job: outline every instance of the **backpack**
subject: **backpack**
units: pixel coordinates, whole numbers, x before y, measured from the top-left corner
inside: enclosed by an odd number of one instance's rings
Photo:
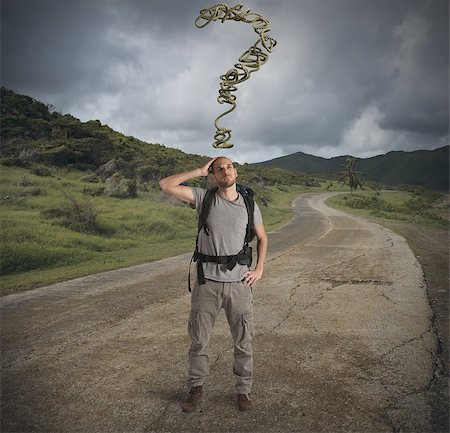
[[[190,264],[194,261],[197,262],[197,273],[199,284],[205,284],[202,262],[211,262],[227,265],[227,269],[232,270],[237,263],[251,266],[252,260],[252,248],[248,245],[255,238],[254,223],[254,192],[251,188],[237,183],[237,192],[242,195],[247,210],[248,220],[243,248],[238,254],[230,256],[211,256],[203,254],[198,251],[198,237],[202,228],[207,236],[209,236],[209,229],[207,224],[207,220],[212,203],[219,188],[217,187],[207,190],[203,200],[198,222],[198,231],[196,241],[196,246]],[[188,289],[191,291],[190,276],[190,267],[189,265]]]
[[[251,188],[237,183],[237,192],[241,194],[244,200],[246,206],[248,217],[248,222],[246,232],[245,242],[249,243],[255,238],[254,225],[254,192]],[[207,191],[203,200],[201,210],[198,221],[198,234],[203,227],[205,232],[209,237],[209,229],[207,225],[207,220],[211,206],[218,189],[218,187],[207,190]]]

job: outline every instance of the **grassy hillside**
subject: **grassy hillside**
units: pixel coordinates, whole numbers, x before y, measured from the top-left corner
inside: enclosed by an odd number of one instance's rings
[[[449,145],[432,151],[420,150],[411,152],[395,151],[369,158],[359,158],[357,164],[357,169],[363,173],[366,179],[388,185],[410,184],[440,191],[449,191]],[[305,154],[306,153],[299,152],[261,163],[257,166],[270,167],[277,167],[330,176],[339,172],[348,156],[341,156],[328,159]]]

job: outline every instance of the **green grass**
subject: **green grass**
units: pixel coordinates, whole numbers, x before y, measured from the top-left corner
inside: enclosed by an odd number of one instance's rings
[[[1,178],[0,201],[0,231],[1,295],[22,291],[86,275],[148,262],[192,251],[194,247],[196,232],[196,212],[180,202],[168,199],[157,187],[145,192],[139,191],[137,198],[124,199],[100,196],[92,197],[83,193],[84,187],[96,185],[80,180],[87,173],[75,170],[68,172],[52,168],[50,177],[35,176],[26,168],[1,166]],[[262,205],[260,195],[257,196],[267,232],[273,230],[289,221],[293,215],[291,204],[293,199],[301,193],[325,190],[325,183],[323,187],[283,186],[264,188],[264,194],[268,200],[268,207]],[[95,225],[84,226],[84,213],[95,213]]]
[[[361,216],[395,220],[413,223],[443,226],[448,225],[448,220],[442,218],[434,205],[442,195],[419,189],[413,192],[388,190],[377,193],[368,191],[362,191],[352,194],[340,194],[330,198],[325,202],[330,206],[342,209],[353,214]]]
[[[22,168],[1,167],[0,214],[0,254],[2,274],[1,281],[1,294],[6,294],[29,289],[80,276],[160,259],[191,250],[197,230],[195,212],[187,206],[178,206],[164,200],[160,191],[140,192],[136,199],[124,199],[101,197],[86,197],[82,192],[85,182],[79,181],[84,173],[75,171],[68,173],[53,171],[55,177],[39,177]],[[70,209],[69,197],[83,204],[88,200],[97,213],[95,232],[76,231],[65,226],[64,218],[47,216],[49,209]],[[41,188],[41,194],[34,196],[20,194],[31,188]]]

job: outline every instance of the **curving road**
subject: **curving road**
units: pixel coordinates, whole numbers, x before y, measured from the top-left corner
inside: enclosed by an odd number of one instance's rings
[[[269,253],[264,277],[254,289],[255,329],[254,349],[255,357],[254,411],[240,414],[235,407],[231,366],[232,344],[224,314],[219,316],[210,346],[211,371],[206,386],[202,413],[191,415],[182,414],[177,403],[185,396],[184,383],[187,366],[186,355],[189,343],[186,330],[189,301],[186,283],[190,253],[157,262],[85,277],[0,299],[2,358],[2,432],[312,432],[431,432],[431,413],[427,393],[433,374],[436,339],[431,326],[431,314],[421,268],[404,239],[377,225],[326,207],[323,201],[333,193],[303,195],[294,201],[295,219],[270,235]]]

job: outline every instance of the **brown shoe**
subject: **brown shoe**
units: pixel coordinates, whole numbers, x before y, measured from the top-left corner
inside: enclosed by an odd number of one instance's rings
[[[197,411],[197,410],[200,406],[202,399],[202,386],[195,386],[197,387],[192,387],[185,402],[184,401],[181,405],[182,411],[186,413],[192,413]]]
[[[252,402],[250,399],[250,398],[249,394],[238,394],[237,397],[237,401],[238,407],[240,411],[248,411],[252,409]]]

